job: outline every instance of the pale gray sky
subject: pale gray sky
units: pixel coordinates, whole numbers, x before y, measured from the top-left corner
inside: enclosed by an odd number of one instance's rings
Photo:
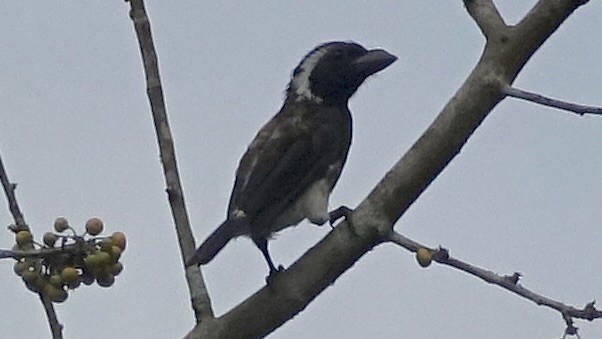
[[[1,2],[0,7],[0,100],[0,151],[12,181],[19,182],[17,194],[25,216],[38,238],[50,228],[55,217],[64,216],[81,229],[88,216],[103,217],[108,232],[123,230],[130,241],[123,259],[125,269],[112,288],[82,287],[71,293],[68,301],[56,307],[67,338],[179,338],[194,326],[169,209],[146,95],[140,58],[126,3],[118,1],[58,2]],[[331,208],[343,204],[355,206],[432,121],[478,60],[484,40],[460,1],[355,1],[253,2],[147,1],[187,203],[197,242],[203,240],[224,217],[237,162],[258,128],[279,109],[290,73],[304,54],[318,44],[330,40],[354,40],[369,48],[382,47],[400,57],[394,65],[366,82],[349,104],[354,115],[354,140],[349,160],[331,200]],[[548,296],[581,307],[592,299],[602,299],[600,252],[602,236],[602,157],[602,117],[582,117],[514,100],[505,100],[493,111],[456,158],[396,225],[396,230],[428,245],[443,245],[459,258],[503,274],[523,272],[522,284]],[[383,245],[369,253],[301,313],[272,334],[270,338],[559,338],[564,328],[561,316],[453,269],[436,265],[421,270],[410,253],[392,245]],[[577,11],[533,58],[515,82],[518,87],[573,101],[601,105],[602,1],[592,1]],[[203,270],[216,312],[220,315],[264,285],[265,262],[250,240],[240,239],[229,245]],[[37,296],[26,290],[7,259],[0,264],[0,338],[49,338],[48,326]],[[288,266],[330,230],[302,223],[298,228],[284,230],[270,246],[275,261]],[[516,22],[535,1],[496,1],[507,22]],[[576,322],[583,339],[602,338],[602,322]],[[12,234],[0,231],[0,248],[12,247]],[[13,222],[6,208],[0,208],[0,225]]]

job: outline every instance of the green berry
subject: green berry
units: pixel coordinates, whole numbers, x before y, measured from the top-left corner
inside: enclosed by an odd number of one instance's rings
[[[56,242],[57,242],[58,238],[59,237],[55,234],[51,232],[46,232],[43,237],[43,243],[49,247],[53,247]]]
[[[22,247],[32,243],[33,239],[32,235],[29,231],[23,230],[24,231],[20,231],[16,234],[15,239],[17,244]]]

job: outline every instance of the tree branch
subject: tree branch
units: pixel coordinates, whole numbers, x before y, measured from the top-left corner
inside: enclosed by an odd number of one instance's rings
[[[353,212],[349,221],[338,226],[290,267],[275,278],[273,283],[260,290],[209,326],[197,325],[185,338],[228,337],[236,335],[240,337],[254,337],[265,336],[306,307],[309,303],[374,246],[388,240],[393,226],[409,207],[458,153],[471,135],[494,107],[505,97],[504,86],[513,82],[520,71],[538,48],[577,7],[574,0],[554,0],[556,11],[542,20],[540,29],[507,29],[502,39],[487,39],[483,55],[469,76],[425,132],[383,178]],[[524,34],[536,34],[529,38],[530,46],[525,46]]]
[[[460,151],[475,130],[498,103],[505,97],[504,88],[513,81],[529,59],[543,43],[578,6],[574,0],[553,0],[556,8],[544,18],[536,30],[529,26],[522,28],[514,28],[504,41],[495,39],[486,41],[485,49],[479,61],[469,76],[428,128],[409,150],[392,168],[359,206],[354,214],[353,223],[356,224],[361,220],[373,225],[393,225],[407,209]],[[526,47],[524,35],[537,34],[528,38],[533,45]],[[381,229],[379,233],[387,235],[387,231]],[[549,3],[549,0],[542,0],[540,2]],[[548,10],[545,5],[541,10]]]
[[[15,222],[14,227],[8,227],[15,233],[22,230],[30,230],[19,207],[15,193],[16,184],[10,182],[0,155],[0,180],[7,199],[8,200],[9,208]],[[62,339],[62,326],[59,322],[54,308],[52,302],[45,299],[41,292],[39,296],[48,319],[49,324],[53,339]],[[12,252],[10,251],[0,251],[3,252]]]
[[[477,24],[485,37],[489,39],[496,35],[503,34],[508,28],[492,0],[464,0],[464,4],[468,12]]]
[[[152,38],[149,20],[146,13],[143,0],[131,0],[130,16],[133,22],[139,44],[146,77],[147,91],[152,113],[166,184],[166,188],[180,247],[183,266],[186,259],[192,256],[195,250],[194,238],[192,234],[177,166],[174,145],[169,126],[159,72],[157,56]],[[201,271],[197,266],[186,269],[186,278],[197,323],[200,323],[202,319],[212,319],[214,315]]]
[[[38,293],[39,297],[44,307],[45,313],[49,322],[53,339],[63,339],[62,333],[63,325],[59,323],[56,313],[53,306],[53,303],[44,297],[43,293]]]
[[[15,226],[10,228],[15,233],[21,230],[29,230],[29,228],[25,221],[23,216],[21,212],[16,199],[15,190],[17,185],[14,183],[10,183],[1,158],[0,156],[0,180],[8,202],[9,208],[15,222]]]
[[[61,256],[65,255],[69,256],[78,253],[82,253],[84,250],[82,244],[76,243],[68,244],[64,246],[58,247],[47,247],[33,248],[25,250],[0,250],[0,259],[11,258],[17,260],[23,258],[47,258],[55,256]]]
[[[511,97],[533,102],[539,104],[572,112],[582,116],[586,114],[593,114],[602,115],[602,107],[589,106],[572,103],[559,100],[544,96],[536,93],[530,92],[509,86],[504,87],[504,93]]]
[[[602,311],[595,309],[593,302],[587,304],[584,308],[580,309],[567,305],[559,301],[554,300],[532,291],[522,286],[518,283],[520,276],[519,272],[511,275],[500,275],[493,272],[470,264],[450,256],[448,250],[443,248],[435,249],[431,249],[419,243],[396,232],[391,232],[388,240],[410,251],[416,252],[418,248],[426,248],[433,252],[433,260],[441,264],[453,267],[457,269],[477,277],[487,282],[501,287],[535,303],[541,306],[545,306],[556,310],[566,317],[583,319],[591,321],[595,319],[602,318]]]
[[[515,47],[518,53],[514,57],[514,62],[525,64],[528,59],[524,56],[533,54],[558,27],[578,8],[588,2],[587,0],[539,0],[534,6],[526,15],[512,30],[511,38],[517,43]]]
[[[559,15],[565,15],[565,18],[572,13],[567,13],[567,7],[573,10],[588,3],[590,0],[574,0],[566,1],[544,0],[539,0],[534,6],[517,25],[518,29],[531,30],[547,29],[544,27],[538,27],[543,22],[555,21],[555,17]]]

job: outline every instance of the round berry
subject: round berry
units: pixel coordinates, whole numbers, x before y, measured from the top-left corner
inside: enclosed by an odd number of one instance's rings
[[[428,249],[420,247],[416,252],[416,258],[421,267],[427,267],[431,264],[432,260],[432,255],[431,253]]]
[[[125,250],[126,246],[126,238],[124,233],[117,231],[119,232],[114,232],[111,236],[111,238],[116,246],[117,246],[123,251]]]
[[[95,236],[99,234],[103,231],[103,223],[101,219],[96,217],[95,217],[88,219],[85,224],[85,228],[87,233],[93,236]]]
[[[62,268],[60,275],[61,278],[64,283],[69,284],[73,283],[78,280],[78,274],[77,270],[73,267],[69,266]]]
[[[34,283],[40,276],[40,271],[33,266],[30,265],[30,266],[23,271],[22,270],[21,276],[26,282],[30,283]]]
[[[111,248],[110,256],[112,263],[116,263],[118,261],[121,256],[122,251],[121,248],[115,245]]]
[[[94,281],[95,279],[93,275],[86,271],[84,271],[79,277],[82,283],[86,285],[91,285]]]
[[[122,272],[123,268],[123,264],[122,264],[118,262],[116,263],[114,263],[110,268],[110,273],[114,275],[115,276],[119,275]]]
[[[55,234],[51,232],[46,232],[43,237],[43,243],[49,247],[53,247],[56,242],[57,242],[58,238],[59,237]]]
[[[96,254],[99,258],[99,265],[100,267],[104,267],[108,266],[112,263],[111,259],[111,255],[109,253],[102,251],[101,251]]]
[[[14,273],[18,275],[19,276],[21,276],[24,271],[28,269],[31,265],[31,264],[23,260],[21,260],[16,262],[15,263],[13,269],[14,269]]]
[[[109,253],[112,251],[112,246],[113,248],[114,244],[113,240],[109,237],[102,239],[102,241],[100,241],[99,246],[101,251]]]
[[[95,252],[95,253],[88,254],[83,260],[86,267],[86,268],[93,269],[94,269],[100,266],[100,259],[98,255],[96,254],[99,252]]]
[[[114,284],[115,279],[114,275],[109,272],[102,272],[96,279],[97,283],[102,287],[109,287]]]
[[[59,217],[55,219],[54,223],[54,227],[55,231],[60,233],[66,230],[69,226],[68,221],[66,218],[62,217]]]
[[[58,288],[62,288],[64,282],[63,281],[60,274],[54,274],[50,276],[48,280],[51,285]]]
[[[55,302],[59,303],[63,302],[67,299],[68,295],[67,291],[66,291],[62,288],[58,288],[50,284],[47,284],[42,290],[44,296],[53,302]]]
[[[16,243],[20,246],[24,246],[32,243],[33,239],[32,235],[29,231],[23,230],[24,231],[19,231],[15,236]]]

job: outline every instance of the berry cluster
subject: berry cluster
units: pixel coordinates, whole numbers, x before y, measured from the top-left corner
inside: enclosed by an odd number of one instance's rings
[[[121,232],[115,232],[109,236],[99,236],[103,230],[103,223],[101,219],[94,217],[86,221],[84,234],[80,235],[70,226],[66,218],[60,217],[54,221],[54,229],[56,233],[48,232],[43,235],[43,244],[36,243],[28,230],[19,230],[15,236],[16,243],[13,248],[13,252],[18,259],[14,266],[14,272],[22,278],[28,289],[37,293],[41,293],[49,300],[56,302],[64,302],[68,296],[67,290],[78,288],[80,284],[91,285],[95,280],[101,287],[109,287],[114,283],[115,277],[123,270],[123,265],[119,260],[126,247],[126,236]]]

